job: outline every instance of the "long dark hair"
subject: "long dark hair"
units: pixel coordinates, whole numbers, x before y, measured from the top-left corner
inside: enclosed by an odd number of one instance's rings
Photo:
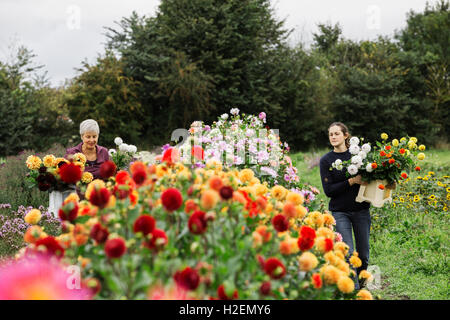
[[[331,127],[335,126],[339,126],[340,127],[343,134],[345,137],[345,134],[348,134],[348,136],[345,140],[345,144],[348,149],[350,146],[350,140],[351,136],[348,129],[346,125],[341,122],[334,122],[328,127],[328,131]]]

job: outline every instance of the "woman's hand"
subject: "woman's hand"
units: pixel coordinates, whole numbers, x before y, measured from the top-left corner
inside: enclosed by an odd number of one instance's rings
[[[362,181],[362,179],[361,175],[358,175],[354,177],[349,179],[349,182],[351,186],[355,184],[367,184],[367,183]]]
[[[386,185],[386,188],[389,189],[394,190],[396,187],[396,183],[394,182],[391,184]]]

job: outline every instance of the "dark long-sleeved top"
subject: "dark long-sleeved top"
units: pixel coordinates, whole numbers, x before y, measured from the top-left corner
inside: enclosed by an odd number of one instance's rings
[[[351,156],[350,152],[348,150],[345,152],[339,153],[332,151],[323,156],[320,160],[320,172],[323,188],[325,193],[330,199],[329,206],[329,210],[333,212],[339,211],[344,212],[349,212],[358,211],[370,208],[370,203],[366,202],[356,202],[355,200],[359,191],[359,184],[350,185],[346,176],[346,169],[340,170],[334,169],[330,170],[332,163],[338,159],[344,160],[350,160]]]
[[[93,175],[94,179],[100,179],[100,167],[104,162],[109,160],[109,156],[108,149],[104,147],[97,145],[96,144],[97,158],[95,161],[87,161],[85,167],[85,171],[89,172]],[[74,147],[67,149],[65,158],[66,156],[66,159],[68,155],[78,153],[82,153],[82,144],[84,143],[80,143],[80,144]]]

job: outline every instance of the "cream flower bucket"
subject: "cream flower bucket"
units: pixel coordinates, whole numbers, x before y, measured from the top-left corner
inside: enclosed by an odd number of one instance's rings
[[[361,202],[365,201],[370,203],[376,207],[382,207],[386,203],[392,202],[392,189],[385,188],[384,190],[379,189],[378,187],[380,184],[387,185],[387,180],[376,180],[371,182],[367,185],[360,185],[359,192],[356,198],[356,202]]]

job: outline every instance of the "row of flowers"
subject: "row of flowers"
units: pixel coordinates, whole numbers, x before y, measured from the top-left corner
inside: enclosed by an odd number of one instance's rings
[[[62,220],[63,233],[57,237],[48,236],[38,225],[33,225],[26,231],[24,238],[29,245],[15,257],[19,259],[0,271],[0,284],[7,277],[21,283],[20,298],[29,298],[31,294],[47,298],[51,286],[58,286],[61,272],[31,277],[23,273],[30,260],[43,265],[51,263],[60,267],[76,264],[82,268],[81,289],[51,288],[53,295],[60,293],[59,298],[86,298],[110,299],[372,299],[370,292],[364,289],[356,292],[351,278],[355,273],[353,269],[362,264],[356,252],[348,258],[348,247],[334,230],[334,216],[327,212],[312,211],[305,207],[303,194],[288,189],[281,185],[270,186],[267,181],[261,181],[250,168],[225,170],[219,161],[207,160],[204,168],[192,168],[181,163],[166,162],[148,165],[141,162],[131,163],[130,171],[116,171],[115,163],[107,162],[102,167],[106,181],[94,180],[85,188],[85,200],[81,201],[75,193],[66,198],[58,215]],[[17,298],[17,285],[5,280],[5,285],[0,286],[0,297]],[[29,212],[26,218],[31,223],[39,223],[40,214],[37,209]],[[360,277],[371,279],[370,273],[363,271]]]
[[[175,148],[165,145],[163,149],[163,158],[178,161],[190,165],[194,168],[204,167],[209,160],[214,160],[222,163],[225,168],[251,168],[255,173],[256,177],[262,181],[266,181],[271,185],[281,185],[289,189],[306,189],[311,191],[308,186],[301,184],[296,167],[289,155],[290,148],[286,142],[282,142],[276,130],[271,129],[266,125],[267,119],[266,113],[262,112],[257,116],[240,113],[239,108],[234,108],[222,115],[210,125],[200,121],[193,122],[189,130],[189,135],[183,142]]]
[[[450,195],[450,176],[437,173],[429,170],[426,174],[410,177],[399,184],[399,187],[393,198],[393,202],[392,206],[397,207],[403,207],[408,209],[415,208],[428,212],[441,212],[445,213],[449,211]]]

